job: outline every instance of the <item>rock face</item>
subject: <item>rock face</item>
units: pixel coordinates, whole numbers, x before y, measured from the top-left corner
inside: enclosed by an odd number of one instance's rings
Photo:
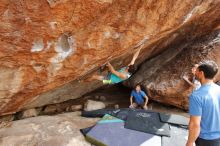
[[[219,0],[208,0],[204,1],[192,0],[183,1],[179,0],[148,1],[142,0],[121,0],[117,1],[111,0],[39,0],[32,1],[28,0],[20,0],[14,1],[2,0],[0,3],[0,91],[0,116],[21,110],[60,102],[79,97],[103,85],[97,82],[84,83],[78,82],[96,72],[99,66],[107,61],[111,61],[113,65],[117,67],[126,65],[130,60],[132,54],[139,45],[144,44],[144,48],[137,63],[139,64],[144,61],[156,56],[181,42],[190,45],[189,42],[199,37],[210,33],[219,30],[219,21],[220,15],[219,8],[220,4]],[[182,49],[177,47],[173,51],[177,54]]]
[[[147,91],[150,98],[156,101],[164,103],[185,109],[188,109],[188,98],[192,91],[192,87],[191,87],[183,80],[183,76],[187,75],[192,77],[191,70],[194,64],[198,63],[204,60],[214,60],[220,67],[220,33],[216,32],[208,36],[200,38],[194,40],[192,45],[183,48],[179,50],[179,53],[175,52],[174,49],[175,47],[150,60],[142,65],[140,69],[128,82],[129,86],[133,86],[138,83],[142,84],[145,90]],[[216,81],[220,80],[220,70],[216,77]],[[185,44],[180,44],[177,46],[185,46]]]
[[[98,120],[98,118],[89,119],[81,117],[79,112],[75,112],[77,113],[71,113],[63,114],[55,116],[42,116],[16,121],[13,122],[9,124],[9,126],[0,129],[0,145],[3,146],[27,146],[25,145],[32,146],[75,146],[90,146],[92,145],[87,142],[86,142],[83,136],[80,132],[79,129],[88,127],[94,125]]]

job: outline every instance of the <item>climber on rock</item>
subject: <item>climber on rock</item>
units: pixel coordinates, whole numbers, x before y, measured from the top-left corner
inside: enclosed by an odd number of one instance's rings
[[[114,70],[116,69],[108,62],[106,65],[108,68],[109,72],[107,76],[99,75],[94,75],[86,81],[99,80],[103,82],[103,84],[115,84],[123,81],[131,77],[131,75],[135,72],[135,68],[134,64],[143,46],[141,46],[135,53],[133,56],[132,60],[131,61],[127,66],[122,68],[118,70]]]

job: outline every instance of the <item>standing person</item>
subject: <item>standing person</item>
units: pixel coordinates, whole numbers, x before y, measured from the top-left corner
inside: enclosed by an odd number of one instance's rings
[[[197,69],[199,65],[197,64],[195,64],[192,69],[191,72],[192,70],[193,78],[191,82],[187,76],[183,76],[183,78],[187,83],[193,87],[193,90],[198,90],[201,86],[200,80],[199,82],[195,77],[195,75],[196,69]]]
[[[197,90],[192,93],[189,100],[189,111],[190,117],[188,142],[187,140],[186,146],[193,146],[194,141],[195,142],[197,146],[220,146],[220,86],[216,85],[213,81],[213,79],[217,73],[218,71],[218,67],[216,63],[212,61],[205,61],[200,64],[199,65],[196,71],[195,75],[197,79],[201,82],[202,86]]]
[[[106,75],[108,76],[98,75],[93,75],[89,80],[89,81],[94,80],[99,80],[103,82],[103,84],[115,84],[123,81],[131,77],[132,74],[136,71],[135,68],[134,64],[139,54],[141,49],[142,49],[143,45],[142,45],[133,56],[133,57],[130,63],[126,66],[118,70],[115,70],[113,66],[112,66],[108,61],[107,66],[109,70],[110,74]]]
[[[143,109],[147,109],[148,98],[144,91],[142,91],[140,85],[138,84],[136,85],[134,90],[132,90],[130,98],[130,106],[128,107],[133,108],[137,108],[135,107],[141,106]]]

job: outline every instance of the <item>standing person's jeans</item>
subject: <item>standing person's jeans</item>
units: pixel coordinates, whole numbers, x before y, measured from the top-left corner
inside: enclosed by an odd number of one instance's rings
[[[220,138],[213,140],[206,140],[201,138],[197,138],[196,143],[195,141],[196,145],[197,146],[220,146]]]

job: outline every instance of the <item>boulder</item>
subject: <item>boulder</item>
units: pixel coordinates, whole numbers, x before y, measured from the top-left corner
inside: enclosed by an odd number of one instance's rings
[[[100,101],[97,101],[89,100],[85,103],[84,107],[84,111],[90,111],[94,110],[103,109],[106,107],[104,103]]]
[[[85,128],[93,125],[100,119],[96,118],[90,119],[81,117],[80,112],[70,113],[62,114],[54,116],[42,116],[25,119],[11,122],[11,124],[7,126],[1,127],[0,123],[0,138],[1,136],[0,145],[3,146],[22,146],[26,145],[31,146],[59,146],[63,145],[68,146],[91,146],[84,138],[82,134],[80,133],[79,129]]]
[[[104,96],[100,96],[99,100],[103,102],[106,101],[106,97]]]
[[[47,105],[43,111],[44,114],[55,114],[57,111],[57,106],[55,105],[48,105],[48,107]]]
[[[179,0],[148,1],[142,0],[122,0],[118,1],[108,0],[41,0],[27,1],[29,0],[17,1],[1,0],[0,5],[0,47],[0,115],[11,114],[23,110],[62,102],[80,97],[102,86],[102,83],[97,81],[86,83],[83,80],[96,73],[100,66],[109,61],[117,68],[127,65],[130,61],[132,55],[139,46],[143,44],[143,48],[137,61],[137,65],[146,61],[177,45],[181,42],[187,45],[193,40],[200,36],[219,30],[219,20],[220,16],[219,7],[220,5],[219,0],[208,0],[204,1],[192,0],[183,1]],[[172,51],[177,54],[180,48]]]
[[[69,112],[72,111],[78,111],[83,109],[83,106],[81,105],[72,105],[67,107],[66,107],[65,111]]]
[[[183,80],[183,76],[187,74],[187,75],[192,76],[191,72],[191,68],[192,68],[194,64],[198,63],[204,60],[214,60],[220,67],[220,31],[216,31],[210,35],[199,38],[191,42],[191,45],[185,46],[184,41],[181,45],[181,43],[166,51],[160,55],[148,61],[142,65],[140,69],[127,83],[128,86],[134,86],[138,83],[142,84],[144,90],[147,91],[148,95],[151,99],[168,105],[172,105],[184,109],[188,109],[188,99],[192,91],[192,87]],[[216,81],[220,79],[220,70],[215,79]],[[179,50],[179,53],[175,50]],[[183,49],[178,48],[182,47]]]
[[[23,111],[22,112],[22,116],[21,117],[22,119],[25,118],[35,117],[39,115],[40,111],[34,108],[35,109],[30,109]]]
[[[14,120],[15,118],[15,116],[11,114],[12,115],[8,115],[2,116],[0,118],[0,122],[5,122],[3,121],[9,122]]]

